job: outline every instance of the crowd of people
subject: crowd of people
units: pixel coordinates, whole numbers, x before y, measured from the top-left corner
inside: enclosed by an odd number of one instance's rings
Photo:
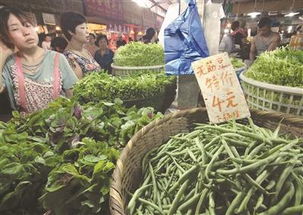
[[[5,91],[8,96],[11,108],[24,114],[28,114],[44,108],[52,101],[60,96],[72,97],[72,88],[76,82],[87,74],[93,72],[98,72],[102,69],[111,74],[111,63],[113,62],[114,52],[108,46],[109,42],[106,35],[95,35],[88,32],[86,17],[74,12],[66,12],[61,15],[61,27],[63,35],[59,37],[51,38],[51,35],[45,35],[39,38],[32,20],[22,11],[16,8],[6,7],[0,9],[0,79],[0,93]],[[156,32],[153,28],[153,32],[147,31],[144,42],[156,42]],[[127,44],[120,37],[117,43],[118,47]]]
[[[6,7],[1,7],[0,12],[0,92],[5,92],[9,99],[10,105],[12,109],[17,110],[25,114],[31,113],[46,107],[48,103],[60,96],[71,97],[74,84],[88,73],[99,71],[102,69],[111,74],[111,66],[114,56],[114,51],[109,48],[109,40],[105,34],[96,35],[88,31],[86,18],[80,14],[73,12],[66,12],[61,15],[61,22],[62,35],[57,37],[53,37],[49,35],[38,36],[33,22],[24,12],[16,8]],[[268,17],[263,17],[258,24],[258,32],[249,45],[246,40],[247,36],[247,32],[241,27],[238,21],[233,22],[231,25],[232,32],[223,37],[219,47],[219,51],[231,54],[237,51],[236,46],[238,45],[242,59],[249,59],[252,61],[264,51],[270,51],[276,49],[280,44],[280,38],[279,34],[271,30],[272,22]],[[158,38],[157,31],[152,28],[147,28],[145,35],[139,40],[144,43],[158,43]],[[117,48],[126,44],[126,42],[120,34],[116,43]],[[299,32],[303,31],[302,25],[298,30]]]
[[[247,37],[248,37],[247,32],[244,28],[240,27],[240,21],[235,21],[231,23],[231,33],[225,34],[221,40],[219,47],[219,52],[226,52],[230,55],[233,55],[241,58],[244,60],[248,60],[249,64],[250,64],[262,53],[266,51],[271,51],[276,49],[278,47],[286,45],[282,43],[281,38],[279,33],[279,23],[276,23],[268,17],[262,17],[259,21],[257,25],[258,28],[256,33],[252,32],[251,36],[254,36],[252,40],[248,42]],[[300,40],[299,44],[303,44],[303,38],[300,33],[301,25],[299,25],[294,33],[289,45],[292,45],[292,42],[298,44],[297,40]],[[301,50],[303,46],[302,45]]]

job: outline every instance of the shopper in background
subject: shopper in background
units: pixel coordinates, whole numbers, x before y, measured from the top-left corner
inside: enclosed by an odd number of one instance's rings
[[[95,53],[98,49],[98,48],[95,43],[96,43],[96,37],[93,33],[89,33],[89,41],[85,46],[86,49],[90,52],[93,57]]]
[[[116,46],[117,50],[120,46],[122,46],[126,45],[126,41],[124,40],[123,39],[121,34],[118,35],[118,40],[116,42]]]
[[[72,88],[74,83],[78,80],[68,63],[64,55],[58,53],[53,51],[41,49],[38,45],[38,35],[31,20],[23,12],[18,9],[7,7],[0,8],[0,68],[1,73],[0,78],[0,91],[7,90],[12,108],[19,111],[27,114],[37,111],[46,107],[48,103],[60,96],[60,93],[69,97],[72,96]],[[17,52],[12,51],[17,49]]]
[[[63,53],[68,43],[67,43],[66,39],[65,39],[62,37],[55,37],[51,42],[51,46],[52,50],[62,53]]]
[[[289,46],[293,48],[293,49],[302,50],[303,50],[303,24],[301,24],[296,27],[296,29],[295,34],[291,37]]]
[[[253,61],[255,60],[256,56],[258,56],[262,53],[266,51],[271,51],[276,49],[280,44],[280,36],[277,32],[272,32],[271,28],[272,26],[272,22],[270,18],[268,17],[264,17],[262,18],[261,18],[258,24],[258,33],[254,38],[252,41],[250,51],[250,60]]]
[[[96,51],[95,55],[94,56],[95,60],[99,63],[100,67],[106,71],[110,74],[112,73],[111,63],[113,62],[114,52],[108,48],[108,40],[106,35],[99,35],[96,41],[96,44],[100,49]]]
[[[244,29],[242,28],[240,28],[240,22],[238,21],[234,21],[232,25],[235,25],[232,27],[236,30],[233,30],[232,34],[235,39],[235,45],[239,45],[240,47],[241,48],[243,44],[243,39],[247,37],[247,35]]]
[[[88,50],[84,48],[84,45],[88,43],[89,39],[89,35],[88,31],[85,17],[80,14],[73,12],[66,12],[61,15],[61,29],[68,41],[68,44],[64,52],[64,53],[67,58],[77,77],[80,79],[86,74],[94,71],[98,71],[101,69],[98,63],[94,59]]]
[[[236,51],[235,42],[235,36],[238,35],[234,33],[235,31],[236,33],[239,28],[239,26],[240,26],[238,21],[233,21],[231,25],[232,32],[228,34],[224,35],[220,43],[219,48],[219,52],[228,52],[226,53],[230,54]]]
[[[48,34],[46,34],[45,37],[42,42],[41,47],[46,50],[51,50],[51,41],[52,39],[50,35]]]
[[[142,40],[145,44],[150,43],[157,43],[158,41],[158,36],[156,30],[153,28],[148,28],[146,31],[145,35],[142,38]]]

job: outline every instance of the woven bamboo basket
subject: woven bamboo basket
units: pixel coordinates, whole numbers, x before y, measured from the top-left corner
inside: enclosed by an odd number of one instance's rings
[[[160,72],[164,70],[164,66],[166,65],[145,66],[130,67],[128,66],[117,66],[113,64],[111,65],[112,69],[112,74],[115,76],[125,76],[140,72],[144,71],[155,72]]]
[[[191,131],[194,127],[194,123],[204,123],[208,122],[207,112],[205,108],[196,108],[193,109],[176,112],[165,117],[159,120],[157,120],[144,127],[133,136],[124,149],[118,161],[112,177],[112,181],[110,191],[110,210],[112,215],[126,215],[126,206],[129,200],[127,196],[126,190],[133,192],[139,185],[142,180],[141,169],[141,162],[145,154],[152,149],[161,145],[168,141],[170,137],[179,133]],[[286,133],[295,136],[303,137],[303,119],[288,115],[284,115],[276,112],[267,112],[256,110],[251,110],[251,114],[255,124],[274,130],[281,121],[281,133]],[[240,121],[242,124],[247,123],[246,119]]]
[[[177,85],[176,86],[176,81],[174,81],[169,84],[166,85],[164,91],[157,94],[151,97],[145,98],[140,98],[128,100],[126,99],[122,99],[125,106],[127,107],[136,106],[137,108],[148,107],[152,107],[157,111],[164,113],[167,108],[169,108],[175,97]]]
[[[289,87],[277,85],[270,84],[254,80],[246,77],[245,72],[240,74],[241,83],[243,90],[246,95],[247,102],[250,107],[253,108],[266,111],[275,111],[284,113],[288,114],[297,115],[303,117],[303,89],[298,87]]]

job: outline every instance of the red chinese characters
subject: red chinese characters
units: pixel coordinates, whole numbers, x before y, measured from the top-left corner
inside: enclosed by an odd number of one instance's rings
[[[227,97],[226,99],[221,99],[215,95],[213,97],[212,103],[212,107],[216,107],[218,108],[221,113],[222,111],[222,107],[224,104],[226,108],[235,107],[239,104],[235,103],[235,101],[234,101],[236,97],[235,96],[233,92],[231,91],[230,91],[226,93]]]

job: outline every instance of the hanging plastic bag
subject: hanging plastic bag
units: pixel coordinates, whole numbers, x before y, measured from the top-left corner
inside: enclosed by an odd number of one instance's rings
[[[170,75],[182,75],[193,74],[193,71],[191,67],[192,62],[209,56],[209,54],[202,27],[201,21],[198,12],[195,0],[190,0],[187,9],[164,30],[164,44],[166,69],[166,73]]]

